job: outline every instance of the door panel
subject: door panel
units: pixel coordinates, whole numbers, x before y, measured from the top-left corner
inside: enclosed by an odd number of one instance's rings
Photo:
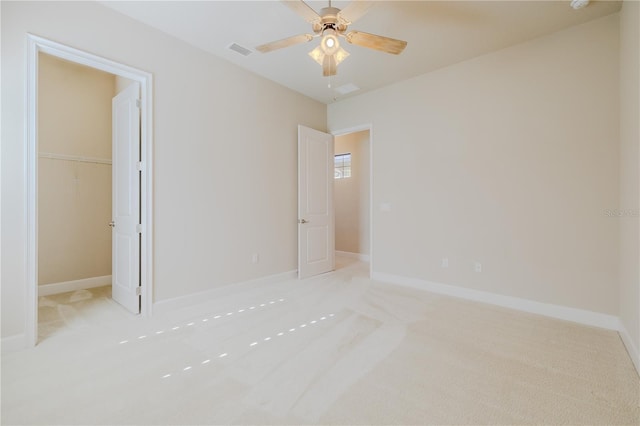
[[[329,253],[328,244],[327,227],[322,226],[320,227],[307,226],[306,228],[307,236],[307,241],[315,241],[316,243],[307,245],[307,261],[310,263],[314,263],[328,260]]]
[[[326,215],[328,207],[327,199],[328,197],[328,168],[330,164],[328,157],[333,155],[329,153],[329,147],[321,140],[308,139],[307,143],[305,160],[307,168],[307,194],[307,200],[306,213],[316,215]]]
[[[113,141],[112,152],[113,166],[112,171],[113,193],[112,210],[113,214],[112,231],[112,298],[130,311],[136,313],[140,313],[140,298],[138,294],[140,266],[140,240],[138,230],[140,222],[140,173],[137,169],[140,152],[140,118],[137,103],[139,96],[139,86],[137,83],[130,86],[112,99]]]
[[[334,149],[332,136],[300,125],[298,130],[298,234],[299,238],[298,257],[298,266],[299,278],[304,278],[331,271],[335,268],[334,237],[333,187]]]

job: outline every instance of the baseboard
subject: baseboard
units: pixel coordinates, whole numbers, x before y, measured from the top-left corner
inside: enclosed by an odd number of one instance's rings
[[[360,261],[365,262],[369,262],[370,260],[370,255],[369,255],[358,253],[349,252],[341,251],[336,250],[335,253],[336,255],[344,257],[357,259]]]
[[[16,335],[3,338],[0,340],[1,350],[2,354],[19,351],[26,348],[26,337],[23,333],[19,335]]]
[[[103,276],[63,282],[39,285],[38,288],[38,296],[47,296],[72,291],[110,285],[112,282],[112,275]]]
[[[558,305],[548,304],[520,298],[508,296],[451,285],[432,282],[424,280],[399,276],[379,272],[375,272],[371,275],[373,280],[385,282],[469,300],[495,305],[512,309],[597,327],[618,331],[619,327],[618,317],[601,313]]]
[[[156,302],[152,305],[154,314],[159,313],[163,313],[183,308],[201,303],[215,298],[219,292],[232,286],[237,287],[259,285],[266,285],[297,278],[297,270],[286,272],[226,285],[212,289]]]
[[[619,320],[619,334],[635,367],[638,374],[640,375],[640,352],[634,343],[631,337],[623,323]]]

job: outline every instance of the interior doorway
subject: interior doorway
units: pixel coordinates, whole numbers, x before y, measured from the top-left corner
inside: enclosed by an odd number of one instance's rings
[[[129,271],[135,286],[131,294],[136,300],[132,312],[150,315],[152,299],[152,214],[151,75],[127,66],[38,37],[28,35],[27,86],[27,246],[28,283],[27,288],[27,342],[32,346],[38,342],[38,295],[52,295],[65,290],[82,290],[76,297],[76,302],[88,296],[92,288],[118,281],[122,274],[118,273],[117,263],[131,262],[124,270]],[[119,200],[117,180],[124,181],[135,202],[127,206],[134,213],[135,221],[131,235],[135,234],[135,250],[117,252],[112,232],[114,212],[110,201]],[[99,116],[98,111],[108,111],[107,117],[93,122],[80,110],[71,113],[71,123],[54,114],[56,109],[69,111],[82,96],[86,98],[94,95],[104,98],[92,113]],[[55,77],[44,83],[39,72],[47,69],[62,73],[60,81],[85,82],[97,92],[80,88],[74,95],[72,85],[61,92],[51,91],[48,83],[55,85]],[[123,156],[113,149],[120,144],[112,143],[111,130],[127,116],[126,109],[130,111],[126,127],[132,131],[118,132],[131,139],[123,145],[133,147]],[[125,91],[135,92],[123,114],[112,112],[116,110],[110,99]],[[115,171],[111,174],[111,164],[130,169],[128,174]],[[95,104],[82,102],[84,109],[93,109]],[[88,246],[81,243],[90,240],[95,244]],[[104,296],[105,290],[96,290]],[[48,109],[47,102],[54,106]]]
[[[371,258],[371,159],[371,132],[369,128],[343,133],[334,136],[334,197],[335,219],[335,247],[337,258],[336,267],[346,266],[356,261],[368,263]]]
[[[111,215],[112,167],[111,99],[116,91],[116,77],[112,74],[61,59],[44,53],[39,53],[38,60],[38,201],[38,339],[42,340],[68,327],[82,315],[87,307],[111,297],[111,234],[108,227]]]
[[[39,341],[86,319],[97,309],[116,315],[124,311],[108,301],[126,304],[129,311],[139,314],[139,301],[119,294],[122,286],[117,285],[114,260],[119,249],[112,243],[123,239],[117,237],[121,227],[115,227],[113,201],[117,183],[125,181],[124,192],[129,192],[129,186],[133,186],[138,197],[139,178],[118,177],[118,173],[127,173],[126,168],[113,160],[115,128],[121,122],[112,113],[117,100],[130,92],[134,101],[139,98],[138,82],[40,52],[38,59],[38,257]],[[136,110],[132,120],[121,124],[132,128],[136,140],[124,140],[125,146],[131,143],[137,161],[139,150],[139,115]],[[137,276],[136,270],[140,260],[138,235],[127,250],[131,258],[122,260],[135,266],[124,265]],[[137,208],[134,220],[139,223]],[[131,130],[124,129],[125,136]]]

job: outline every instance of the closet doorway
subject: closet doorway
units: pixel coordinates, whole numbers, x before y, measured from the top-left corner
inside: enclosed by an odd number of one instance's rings
[[[29,231],[28,258],[29,272],[27,330],[31,344],[65,329],[81,326],[131,313],[149,315],[151,303],[151,232],[151,186],[150,110],[151,76],[128,67],[33,36],[29,36],[28,99],[28,225]]]

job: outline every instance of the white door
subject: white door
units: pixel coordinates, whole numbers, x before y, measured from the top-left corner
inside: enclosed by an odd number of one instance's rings
[[[140,156],[140,148],[139,83],[134,83],[112,99],[112,163],[112,188],[113,194],[112,207],[112,298],[134,314],[140,312],[140,210],[140,174],[138,167]]]
[[[300,125],[298,131],[298,271],[300,279],[335,270],[335,248],[333,196],[334,160],[334,145],[332,136]]]

